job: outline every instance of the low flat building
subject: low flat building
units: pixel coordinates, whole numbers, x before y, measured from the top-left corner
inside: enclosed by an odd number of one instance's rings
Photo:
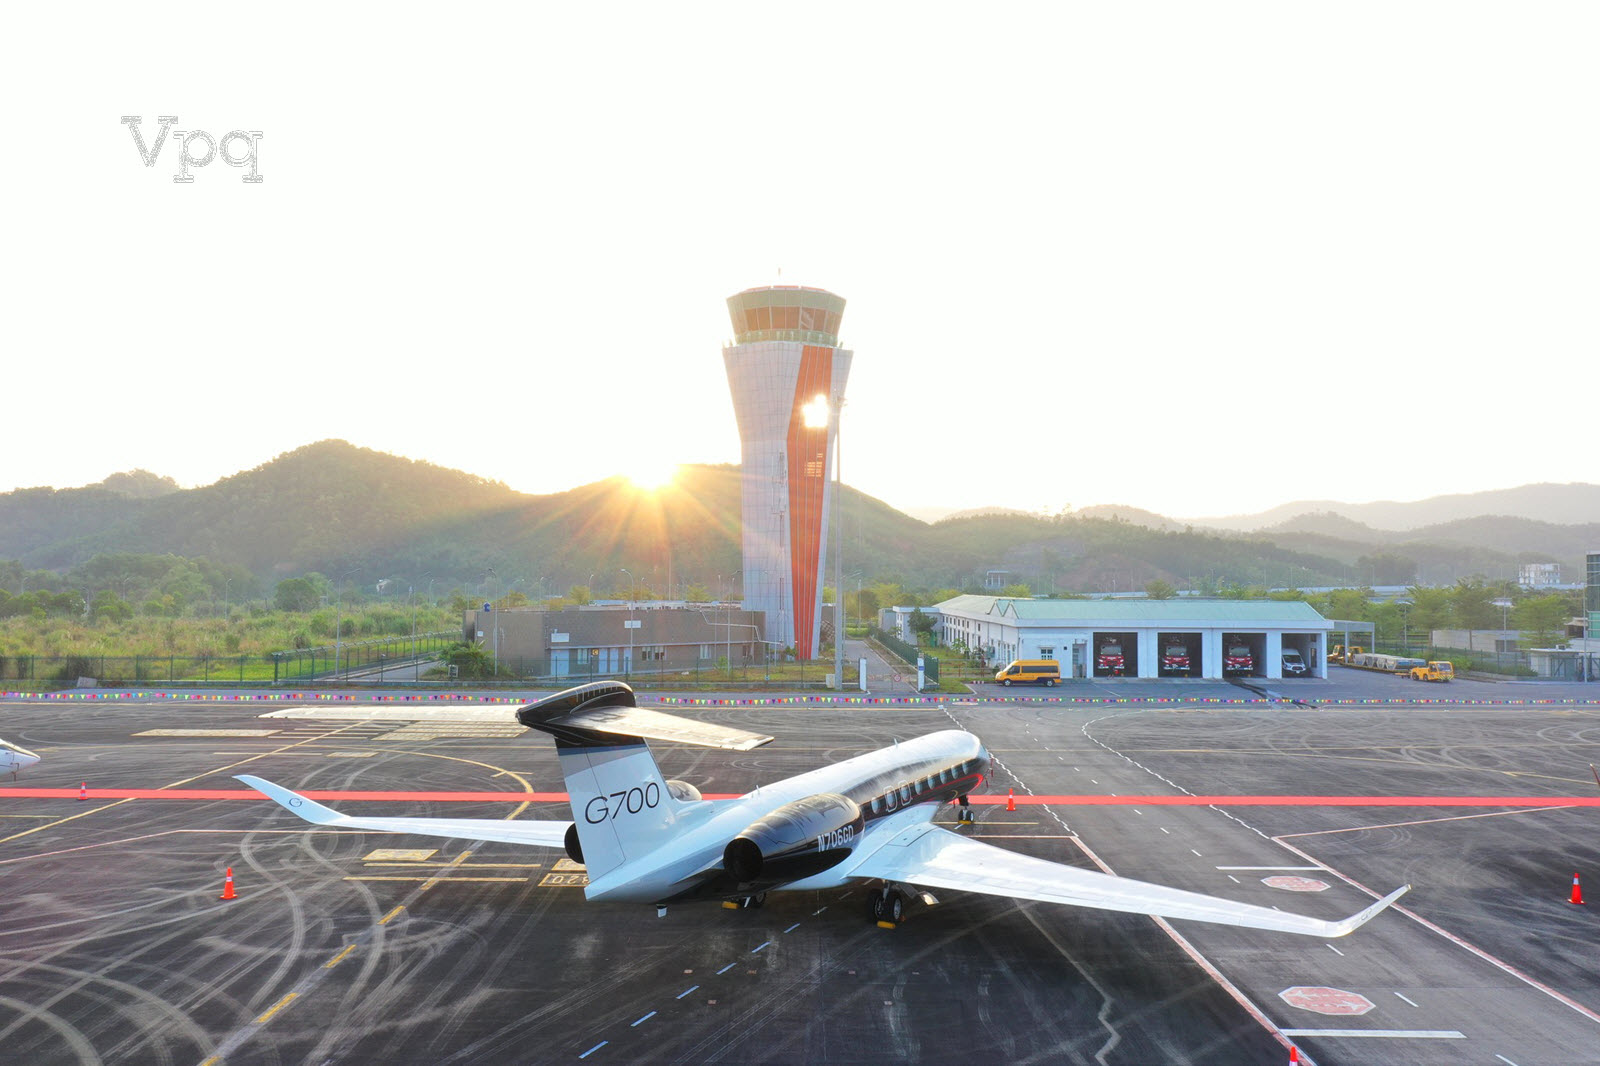
[[[470,610],[463,613],[463,639],[493,654],[501,670],[520,676],[576,680],[709,669],[723,665],[737,667],[765,663],[769,647],[764,638],[765,614],[732,604],[668,605],[642,603],[594,605],[553,611],[535,607],[496,611]]]
[[[1167,600],[1082,600],[1026,599],[984,595],[961,595],[922,611],[934,617],[940,644],[978,651],[996,669],[1015,659],[1052,659],[1060,662],[1063,679],[1115,675],[1146,678],[1250,676],[1282,679],[1286,652],[1306,665],[1308,676],[1325,677],[1328,637],[1335,626],[1304,601],[1171,599]]]

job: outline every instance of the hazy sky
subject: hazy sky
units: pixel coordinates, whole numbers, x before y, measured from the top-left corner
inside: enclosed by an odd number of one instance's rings
[[[739,444],[719,349],[730,334],[725,297],[782,278],[846,296],[843,341],[856,352],[843,426],[843,480],[904,510],[993,504],[1051,509],[1117,502],[1189,517],[1260,509],[1295,498],[1406,499],[1541,481],[1600,481],[1593,441],[1600,233],[1600,4],[1273,3],[968,4],[6,5],[0,17],[5,212],[0,299],[0,487],[81,485],[138,466],[199,486],[330,436],[486,476],[531,493],[555,492],[656,461],[736,462]],[[175,133],[146,168],[122,115],[139,115],[148,151],[166,114],[183,130],[258,131],[255,185],[219,159],[180,185]]]

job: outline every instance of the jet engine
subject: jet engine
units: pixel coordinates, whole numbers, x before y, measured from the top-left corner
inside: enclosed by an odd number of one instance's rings
[[[808,877],[834,866],[847,857],[861,837],[865,818],[858,804],[841,794],[822,793],[786,804],[746,828],[724,848],[723,867],[740,884],[766,883],[780,884]]]
[[[564,847],[567,855],[574,863],[583,864],[583,855],[581,843],[577,831],[575,822],[568,827],[564,836]]]
[[[669,779],[665,781],[666,790],[671,797],[681,802],[698,802],[702,800],[702,795],[698,788],[690,783],[675,779]]]

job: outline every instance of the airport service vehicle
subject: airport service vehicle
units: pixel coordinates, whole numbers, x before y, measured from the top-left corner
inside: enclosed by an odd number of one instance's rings
[[[1382,653],[1363,652],[1350,656],[1346,665],[1358,668],[1407,676],[1414,667],[1427,667],[1427,661],[1416,657],[1400,656]]]
[[[1328,654],[1328,662],[1346,663],[1349,658],[1362,653],[1364,649],[1360,646],[1350,646],[1347,650],[1345,646],[1335,644]]]
[[[1290,649],[1282,650],[1281,657],[1282,672],[1284,676],[1305,676],[1308,672],[1307,664],[1298,651]]]
[[[935,732],[765,785],[737,798],[707,800],[689,783],[663,779],[646,740],[748,752],[774,738],[637,706],[631,686],[603,680],[557,693],[515,711],[519,723],[553,735],[573,814],[572,822],[420,817],[347,816],[256,776],[237,777],[313,825],[490,841],[560,849],[588,868],[588,901],[653,903],[663,917],[670,903],[717,899],[732,907],[759,906],[769,891],[816,891],[866,882],[870,916],[879,921],[899,921],[909,901],[901,886],[915,886],[914,896],[932,904],[930,889],[947,889],[1325,937],[1343,936],[1373,918],[1408,889],[1406,885],[1343,921],[1325,920],[1071,867],[998,848],[931,823],[946,803],[955,802],[969,813],[968,794],[988,781],[991,759],[978,737],[960,729]]]
[[[1254,672],[1254,663],[1253,654],[1249,646],[1241,643],[1226,644],[1223,662],[1223,674],[1248,674]]]
[[[1125,669],[1125,660],[1121,644],[1113,642],[1109,642],[1099,646],[1096,657],[1096,670],[1115,676],[1123,676]]]
[[[36,764],[40,761],[40,756],[26,749],[0,739],[0,774],[9,774],[14,779],[21,770]]]
[[[1191,670],[1191,659],[1188,647],[1183,644],[1170,644],[1164,647],[1160,660],[1160,669],[1163,673],[1187,675]]]
[[[1410,679],[1433,682],[1448,682],[1454,679],[1453,664],[1449,661],[1430,661],[1420,666],[1414,666],[1410,668],[1409,675]]]
[[[995,680],[1002,685],[1008,687],[1014,684],[1038,683],[1051,688],[1060,680],[1060,664],[1054,660],[1014,660],[995,674]]]

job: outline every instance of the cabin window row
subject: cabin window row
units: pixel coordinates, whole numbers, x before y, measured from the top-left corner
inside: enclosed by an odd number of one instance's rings
[[[874,813],[881,813],[909,803],[914,797],[968,775],[972,770],[974,765],[971,760],[953,767],[946,768],[910,784],[902,786],[894,792],[876,797],[872,800],[871,808]],[[894,802],[889,802],[889,796],[894,796]]]

